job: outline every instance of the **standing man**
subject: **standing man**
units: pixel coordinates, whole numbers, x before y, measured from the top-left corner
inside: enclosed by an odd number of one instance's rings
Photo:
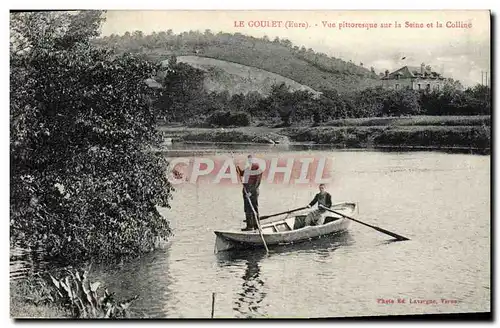
[[[253,159],[252,155],[248,155],[247,164],[243,171],[239,166],[235,166],[240,177],[242,177],[243,183],[243,195],[246,227],[241,231],[247,231],[257,229],[258,211],[258,204],[259,188],[262,177],[262,172],[258,163]]]
[[[306,217],[305,221],[305,225],[312,225],[310,226],[322,224],[322,215],[326,210],[319,208],[319,205],[322,205],[328,208],[330,208],[332,205],[331,195],[327,192],[326,193],[326,188],[325,184],[319,184],[319,190],[320,192],[316,194],[314,198],[307,206],[309,209],[317,203],[318,205],[318,209],[311,211]]]

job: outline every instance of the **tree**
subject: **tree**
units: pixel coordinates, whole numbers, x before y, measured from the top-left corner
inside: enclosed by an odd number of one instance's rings
[[[286,39],[281,39],[281,44],[286,47],[288,48],[292,48],[293,44],[290,40]]]
[[[401,90],[390,90],[385,94],[385,98],[383,103],[384,107],[382,111],[384,115],[390,116],[413,115],[420,114],[419,94],[418,92],[410,89],[403,89]]]
[[[351,104],[351,110],[348,112],[351,117],[363,117],[382,116],[384,109],[384,102],[386,95],[388,91],[380,87],[376,88],[369,88],[355,92],[345,96]]]
[[[282,118],[282,126],[290,126],[293,118],[302,119],[310,117],[311,113],[311,107],[315,101],[312,94],[308,91],[299,90],[295,91],[291,91],[290,86],[283,82],[279,84],[274,84],[271,88],[270,94],[267,99],[260,102],[260,106],[269,112],[273,112]]]
[[[259,104],[262,98],[261,94],[255,91],[252,91],[247,94],[246,95],[244,99],[243,108],[245,111],[252,112],[254,108],[256,108]]]
[[[291,122],[290,121],[295,109],[293,100],[290,96],[290,87],[283,82],[280,84],[274,84],[271,89],[271,92],[269,96],[271,110],[276,111],[281,118],[284,126],[289,126]]]
[[[205,72],[201,70],[184,63],[177,63],[176,60],[170,59],[167,73],[162,82],[164,89],[162,94],[157,101],[156,106],[163,117],[171,121],[183,121],[187,118],[194,115],[200,114],[205,105],[199,102],[208,101],[208,95],[204,88],[204,84]]]
[[[236,110],[246,111],[245,108],[245,96],[242,94],[234,94],[231,98],[229,103],[232,109],[233,108]]]
[[[448,92],[452,92],[459,91],[463,90],[463,87],[459,80],[455,80],[451,78],[447,78],[443,87],[443,91]]]
[[[49,256],[68,259],[109,256],[123,254],[135,254],[153,249],[159,238],[166,239],[170,234],[169,222],[159,214],[156,206],[168,207],[172,189],[165,173],[168,164],[164,157],[149,151],[162,140],[156,129],[156,113],[151,103],[157,93],[143,82],[156,73],[157,65],[128,54],[118,56],[105,49],[96,48],[90,41],[98,32],[102,13],[93,11],[74,14],[62,12],[11,13],[11,29],[14,37],[11,41],[10,129],[11,161],[10,227],[12,244],[45,250]]]
[[[471,88],[467,88],[464,92],[467,98],[468,106],[468,114],[474,114],[491,115],[491,90],[489,86],[485,86],[480,84],[478,84]]]
[[[322,91],[323,96],[320,98],[320,102],[324,111],[326,112],[324,116],[329,117],[333,119],[347,118],[350,112],[349,108],[349,102],[350,98],[345,96],[340,95],[337,90],[331,90],[327,89]]]

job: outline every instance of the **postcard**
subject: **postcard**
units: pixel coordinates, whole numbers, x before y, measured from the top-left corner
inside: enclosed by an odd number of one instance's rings
[[[409,318],[418,314],[434,320],[450,314],[491,320],[491,80],[491,12],[484,10],[373,11],[155,10],[148,11],[92,10],[84,11],[14,11],[10,13],[10,309],[11,318],[253,319],[352,318]]]

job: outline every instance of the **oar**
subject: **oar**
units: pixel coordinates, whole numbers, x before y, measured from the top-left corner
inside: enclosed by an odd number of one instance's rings
[[[322,205],[319,205],[319,207],[324,209],[328,211],[344,217],[351,220],[361,224],[369,227],[393,237],[401,241],[406,240],[410,240],[410,239],[392,232],[386,230],[369,224],[363,222],[358,220],[339,212],[330,209]]]
[[[284,214],[287,214],[301,210],[308,208],[306,207],[302,207],[300,208],[299,208],[283,212],[270,215],[260,217],[260,220],[268,219],[268,218]]]
[[[243,182],[239,173],[240,170],[238,166],[237,168],[238,174],[237,173],[238,179],[238,181],[242,182],[244,192],[248,202],[255,217],[260,236],[262,240],[267,253],[268,254],[269,254],[269,250],[266,242],[264,238],[262,230],[260,224],[260,220],[258,214],[253,206],[248,192]]]
[[[269,250],[268,248],[265,240],[263,234],[260,224],[260,220],[258,215],[254,208],[252,203],[248,192],[247,191],[245,186],[243,184],[243,190],[244,188],[245,195],[250,206],[255,217],[256,221],[260,236],[262,240],[267,253],[268,254],[269,254]]]

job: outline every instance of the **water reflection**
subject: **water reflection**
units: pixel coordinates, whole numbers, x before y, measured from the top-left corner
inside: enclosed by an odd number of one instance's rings
[[[378,246],[379,245],[390,245],[394,243],[397,243],[405,241],[405,242],[409,242],[411,240],[405,240],[389,239],[391,240],[386,240],[379,242]]]
[[[116,292],[118,299],[126,299],[138,294],[140,296],[131,306],[133,317],[164,317],[169,312],[170,308],[175,306],[177,302],[173,293],[171,287],[175,280],[171,275],[170,268],[170,248],[163,250],[158,250],[144,255],[138,258],[123,261],[111,265],[104,263],[95,265],[90,275],[96,280],[105,282],[110,291]]]
[[[82,264],[72,264],[69,260],[64,261],[54,258],[48,259],[46,253],[40,250],[31,250],[19,248],[12,248],[10,254],[10,279],[12,280],[23,279],[34,274],[40,276],[45,275],[50,272],[54,275],[59,275],[64,269],[75,266],[76,267],[85,266]]]
[[[248,318],[259,316],[263,316],[265,312],[263,304],[266,295],[266,291],[265,281],[262,277],[262,263],[268,259],[272,261],[274,257],[281,256],[290,253],[310,253],[316,255],[317,259],[322,262],[332,255],[334,251],[340,247],[354,244],[354,240],[348,231],[332,235],[318,239],[295,244],[275,246],[271,248],[269,256],[266,253],[264,249],[255,248],[244,250],[237,250],[222,252],[216,254],[219,266],[228,268],[244,266],[244,271],[242,277],[241,291],[235,294],[233,310],[242,316]],[[268,276],[272,276],[271,272]]]
[[[252,250],[247,250],[218,253],[219,264],[223,266],[230,266],[241,262],[245,262],[245,268],[242,280],[241,291],[236,296],[234,302],[233,310],[245,317],[249,318],[258,315],[263,315],[260,311],[261,304],[265,297],[264,286],[265,284],[261,277],[261,265],[260,261],[267,256],[264,250],[260,249],[250,249]]]
[[[243,274],[242,292],[238,294],[239,297],[235,300],[233,309],[246,317],[252,317],[252,315],[259,313],[260,304],[263,300],[266,294],[263,290],[264,282],[260,277],[260,267],[258,258],[253,257],[246,261],[246,267],[244,275]]]
[[[321,255],[328,256],[332,255],[331,253],[337,249],[342,246],[351,246],[356,242],[348,230],[339,233],[327,235],[316,239],[299,243],[286,245],[282,245],[274,247],[270,250],[271,255],[276,254],[282,254],[292,252],[311,253],[315,253]]]

